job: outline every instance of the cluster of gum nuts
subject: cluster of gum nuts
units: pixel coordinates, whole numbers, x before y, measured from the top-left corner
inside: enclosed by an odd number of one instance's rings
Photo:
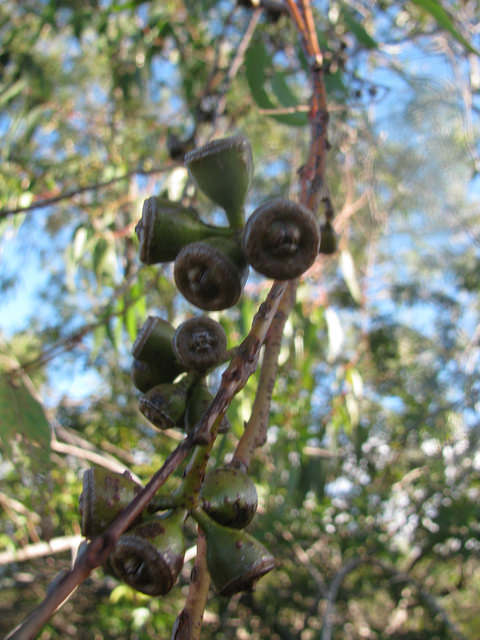
[[[136,228],[139,240],[141,261],[150,264],[174,261],[174,276],[177,287],[187,300],[204,311],[221,310],[232,306],[238,301],[247,278],[249,264],[262,275],[279,280],[295,279],[311,266],[319,252],[328,254],[336,251],[336,238],[329,219],[320,228],[314,214],[303,206],[285,199],[270,200],[258,207],[244,224],[244,206],[252,178],[252,156],[250,144],[242,135],[214,141],[187,154],[184,160],[198,187],[215,203],[223,208],[229,222],[228,228],[205,224],[193,208],[156,197],[144,201],[142,216]],[[163,595],[171,590],[183,566],[185,549],[184,522],[189,514],[205,532],[207,547],[207,566],[217,593],[226,596],[252,588],[259,578],[274,568],[274,558],[265,547],[244,529],[251,521],[257,509],[257,491],[245,469],[231,464],[211,470],[205,478],[193,508],[180,488],[171,497],[154,499],[147,509],[119,539],[104,568],[137,590],[150,595]],[[176,329],[160,317],[150,316],[141,328],[133,346],[133,382],[142,394],[139,400],[140,412],[159,429],[177,428],[191,435],[212,400],[206,381],[209,372],[227,360],[226,337],[221,324],[206,316],[192,317]],[[82,534],[88,539],[102,534],[106,527],[133,499],[142,488],[127,472],[119,474],[100,468],[92,468],[85,471],[80,504]],[[219,428],[220,433],[229,430],[228,421],[225,417]]]

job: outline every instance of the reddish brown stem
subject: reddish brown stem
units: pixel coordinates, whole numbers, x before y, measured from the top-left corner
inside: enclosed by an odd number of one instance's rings
[[[185,605],[178,617],[172,632],[171,640],[199,640],[202,626],[203,614],[207,601],[210,582],[206,559],[206,539],[203,532],[199,527],[198,531],[196,559],[191,578],[191,584]]]
[[[220,387],[214,399],[195,430],[195,442],[199,444],[207,444],[211,438],[211,430],[218,416],[224,415],[232,399],[245,385],[249,377],[256,369],[260,349],[263,344],[273,318],[277,310],[283,295],[287,287],[287,282],[274,282],[265,302],[261,305],[253,320],[251,331],[239,347],[227,370],[223,373]]]

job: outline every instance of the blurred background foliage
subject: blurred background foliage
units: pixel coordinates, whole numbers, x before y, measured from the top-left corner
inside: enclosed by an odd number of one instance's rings
[[[250,466],[260,497],[260,511],[250,528],[277,557],[278,568],[261,580],[256,591],[227,600],[210,595],[205,617],[203,638],[360,639],[479,638],[480,456],[478,452],[480,235],[479,199],[480,8],[476,0],[319,1],[314,4],[330,106],[328,182],[341,243],[338,255],[320,258],[303,279],[284,337],[266,444]],[[247,209],[272,196],[298,197],[298,172],[308,153],[308,74],[296,33],[280,1],[254,13],[249,1],[5,0],[0,5],[0,440],[0,630],[6,632],[22,620],[42,597],[54,576],[69,566],[80,535],[78,507],[82,472],[92,464],[131,469],[145,482],[178,442],[178,433],[155,431],[137,411],[137,396],[130,379],[131,345],[147,314],[160,314],[176,325],[196,311],[175,293],[170,266],[140,265],[134,229],[144,198],[154,194],[197,202],[206,220],[226,223],[206,199],[196,195],[181,164],[184,152],[212,137],[242,131],[252,142],[256,171]],[[48,624],[40,638],[167,638],[186,595],[191,564],[187,562],[178,585],[163,599],[144,597],[97,570]],[[214,316],[224,324],[231,347],[244,337],[270,283],[252,273],[238,306]],[[228,460],[253,403],[255,375],[229,408],[232,432],[217,441],[211,465]],[[33,557],[33,545],[49,541],[65,550]],[[13,559],[23,549],[26,561]]]

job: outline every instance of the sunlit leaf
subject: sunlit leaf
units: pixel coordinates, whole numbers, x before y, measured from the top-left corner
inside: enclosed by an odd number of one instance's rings
[[[344,340],[344,332],[338,315],[332,307],[328,307],[325,311],[325,318],[327,323],[329,342],[327,358],[328,362],[332,362],[340,355]]]
[[[50,426],[42,406],[35,396],[35,392],[29,379],[25,375],[12,373],[12,361],[1,355],[0,360],[0,439],[7,441],[19,434],[40,445],[43,452],[48,451],[50,442]]]
[[[455,26],[453,21],[444,8],[439,0],[411,0],[413,3],[431,15],[436,21],[439,26],[447,31],[470,52],[480,55],[480,52],[468,42]]]
[[[362,24],[357,20],[353,11],[348,6],[342,5],[341,15],[345,24],[348,29],[356,38],[359,43],[369,49],[374,49],[378,47],[378,43],[368,33]]]
[[[351,295],[355,302],[360,303],[362,296],[359,284],[356,276],[355,267],[351,253],[346,249],[341,251],[340,258],[340,266],[343,276]]]

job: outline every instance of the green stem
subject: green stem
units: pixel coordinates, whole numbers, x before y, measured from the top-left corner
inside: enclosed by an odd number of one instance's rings
[[[212,430],[212,438],[207,444],[197,445],[194,450],[184,474],[184,479],[182,485],[174,495],[174,499],[179,506],[180,504],[189,510],[193,509],[196,505],[198,501],[198,497],[203,481],[205,475],[205,471],[210,455],[223,415],[219,415],[215,421]]]
[[[228,210],[224,210],[228,219],[231,229],[238,232],[242,230],[245,222],[245,211],[243,207],[236,210],[232,209]]]

